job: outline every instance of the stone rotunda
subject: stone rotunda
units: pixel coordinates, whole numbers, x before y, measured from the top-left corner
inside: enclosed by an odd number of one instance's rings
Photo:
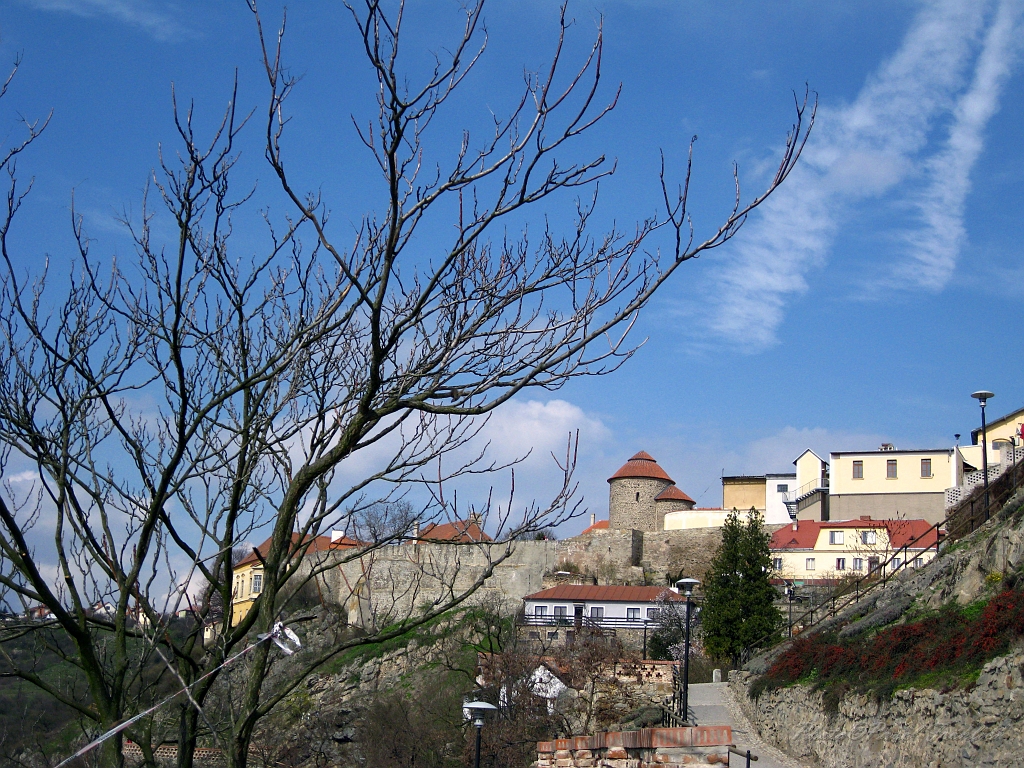
[[[693,509],[695,501],[676,486],[674,482],[650,454],[640,451],[632,457],[616,472],[609,479],[609,529],[631,529],[643,531],[664,531],[664,520],[666,513]]]

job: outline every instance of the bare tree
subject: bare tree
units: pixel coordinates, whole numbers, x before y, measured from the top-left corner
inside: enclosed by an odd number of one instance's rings
[[[272,643],[254,641],[277,623],[295,585],[408,538],[413,523],[457,517],[449,489],[467,475],[507,470],[467,447],[490,412],[529,388],[556,389],[575,377],[613,372],[633,351],[625,339],[640,309],[681,264],[726,242],[794,168],[814,118],[804,98],[766,191],[744,203],[739,190],[720,227],[698,239],[688,216],[690,161],[677,188],[662,171],[663,211],[626,230],[593,231],[597,182],[615,169],[603,156],[563,165],[558,156],[613,108],[618,95],[601,96],[603,38],[599,28],[589,53],[572,68],[562,55],[570,22],[563,10],[546,71],[525,73],[525,86],[512,111],[483,138],[464,134],[453,161],[435,161],[425,138],[485,50],[480,1],[465,7],[462,27],[429,72],[401,71],[404,7],[366,0],[350,11],[376,85],[377,112],[354,123],[384,182],[384,193],[352,232],[334,226],[328,201],[294,181],[285,152],[289,96],[297,85],[283,59],[284,27],[270,36],[251,0],[269,93],[263,124],[266,159],[293,212],[277,218],[266,212],[265,248],[239,245],[234,226],[254,197],[230,184],[245,124],[233,97],[220,125],[205,142],[195,133],[192,110],[176,108],[177,152],[163,154],[138,219],[124,218],[137,250],[131,266],[97,261],[79,215],[71,225],[79,249],[65,289],[46,272],[27,277],[16,266],[10,231],[28,188],[17,180],[16,159],[43,127],[30,124],[26,141],[0,160],[11,181],[0,221],[0,473],[34,470],[32,490],[7,482],[0,503],[0,596],[8,607],[46,606],[49,619],[9,623],[3,630],[4,673],[30,682],[77,712],[98,733],[117,726],[158,700],[152,669],[191,688],[173,703],[174,723],[157,711],[125,730],[154,765],[152,747],[174,727],[180,766],[188,767],[201,734],[224,748],[229,767],[245,767],[254,728],[309,672],[351,646],[394,637],[465,602],[522,538],[558,525],[576,512],[573,443],[561,460],[562,490],[546,504],[486,503],[476,507],[495,542],[463,544],[479,551],[487,564],[467,586],[432,591],[425,609],[390,616],[390,625],[305,652],[282,680]],[[326,530],[354,531],[363,511],[401,500],[417,485],[430,491],[416,515],[375,521],[367,541],[310,566],[303,557]],[[77,668],[87,693],[70,695],[5,651],[7,640],[45,629],[64,660]],[[231,611],[235,548],[255,534],[268,535],[261,594],[244,618],[232,624]],[[491,235],[525,208],[575,194],[575,219],[566,229]],[[187,628],[170,632],[168,616],[186,601],[184,587],[200,580],[210,587]],[[447,216],[453,233],[424,256],[410,245],[425,221]],[[355,456],[387,448],[387,457],[355,480],[340,477]],[[103,765],[122,765],[121,734],[101,745]],[[174,227],[174,238],[160,243],[153,223],[160,209]],[[216,619],[218,642],[203,648],[203,623]],[[209,703],[219,690],[231,694],[215,719]]]

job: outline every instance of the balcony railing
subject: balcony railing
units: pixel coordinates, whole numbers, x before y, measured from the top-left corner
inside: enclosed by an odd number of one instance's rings
[[[598,618],[587,615],[582,618],[581,625],[586,628],[605,629],[644,629],[645,625],[650,626],[657,620],[653,618],[648,619],[642,618],[604,617]],[[518,622],[520,626],[537,627],[561,627],[572,628],[576,623],[574,615],[524,615]]]

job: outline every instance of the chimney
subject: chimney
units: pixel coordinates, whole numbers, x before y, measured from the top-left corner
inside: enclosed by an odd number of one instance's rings
[[[798,529],[798,525],[797,521],[793,521],[792,525],[792,529],[793,531],[797,531]]]
[[[859,520],[866,521],[871,521],[872,517],[869,515],[861,515]]]
[[[420,522],[417,520],[413,522],[412,533],[412,539],[418,539],[420,535]]]
[[[472,512],[469,516],[468,522],[470,525],[475,524],[479,527],[482,525],[482,515],[478,512]]]
[[[591,513],[590,518],[590,525],[592,526],[596,524],[596,513]]]

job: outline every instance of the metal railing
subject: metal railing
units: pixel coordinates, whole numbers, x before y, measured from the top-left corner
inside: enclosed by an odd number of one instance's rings
[[[807,483],[794,490],[783,493],[783,502],[795,503],[818,490],[826,489],[829,487],[827,478],[818,478]]]
[[[651,619],[638,618],[634,619],[619,617],[604,617],[598,618],[584,615],[580,623],[583,628],[602,629],[627,629],[642,630],[647,626],[653,626],[655,621]],[[545,615],[528,614],[520,617],[518,622],[520,626],[533,627],[560,627],[573,628],[577,623],[575,616],[571,614]]]

